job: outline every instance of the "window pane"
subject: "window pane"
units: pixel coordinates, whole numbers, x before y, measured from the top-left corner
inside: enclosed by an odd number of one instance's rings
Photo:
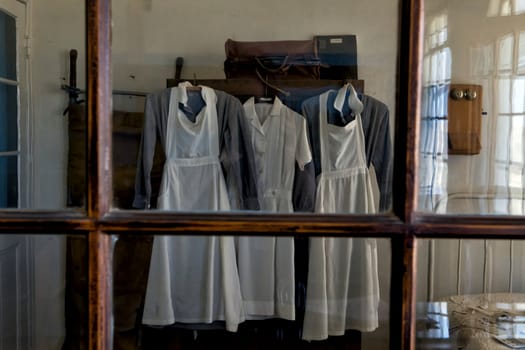
[[[87,286],[85,274],[82,281],[82,275],[86,270],[86,248],[84,236],[76,236],[72,239],[56,235],[29,235],[1,234],[0,239],[0,328],[0,346],[4,349],[29,349],[33,348],[50,349],[78,349],[78,344],[87,338]],[[74,256],[70,248],[74,247]]]
[[[18,205],[18,162],[16,156],[0,156],[0,208],[16,208]]]
[[[525,29],[525,21],[518,2],[511,0],[445,2],[437,0],[425,0],[424,66],[422,82],[420,125],[419,186],[418,211],[437,214],[501,215],[523,215],[520,204],[515,202],[525,198],[521,195],[525,189],[524,173],[525,165],[523,137],[524,133],[525,85],[521,69],[522,34]],[[438,23],[446,23],[446,35],[440,45],[432,46],[431,41],[439,27]],[[467,27],[481,29],[466,32]]]
[[[130,5],[127,1],[112,1],[113,25],[112,55],[113,71],[114,208],[146,208],[185,212],[257,210],[264,213],[318,212],[323,213],[371,214],[390,211],[392,179],[397,41],[397,3],[387,0],[361,1],[331,0],[327,3],[293,0],[285,2],[246,3],[230,2],[219,4],[210,0],[196,4],[192,2],[178,4],[167,2]],[[436,24],[436,44],[446,40],[446,17]],[[178,60],[181,74],[175,82],[173,68]],[[449,74],[446,67],[440,67],[440,79]],[[371,26],[366,17],[373,17],[380,26]],[[350,26],[347,13],[361,13],[354,17]],[[254,54],[249,51],[261,45],[264,51]],[[308,7],[306,12],[296,10]],[[441,56],[449,55],[445,49]]]
[[[511,130],[511,126],[512,118],[505,116],[500,116],[497,120],[497,128],[496,126],[497,131],[495,136],[500,142],[496,143],[496,149],[495,153],[494,158],[499,161],[505,161],[509,159],[510,145],[506,142],[502,142],[504,140],[510,140]]]
[[[18,91],[16,86],[8,85],[0,83],[0,152],[11,151],[17,151],[18,147]]]
[[[515,80],[514,81],[514,85],[512,91],[513,95],[512,96],[512,112],[515,113],[521,113],[525,112],[525,79],[517,79]]]
[[[114,292],[115,348],[120,348],[141,334],[142,347],[150,348],[213,349],[220,343],[222,347],[236,349],[265,348],[306,348],[385,349],[389,343],[390,273],[390,241],[386,239],[262,237],[172,236],[123,236],[116,242],[114,253]],[[311,343],[306,340],[317,340]]]
[[[507,348],[501,343],[510,342],[525,342],[525,335],[522,328],[525,309],[525,293],[523,275],[523,266],[525,255],[525,245],[523,241],[495,240],[419,240],[418,245],[417,312],[416,331],[417,349],[455,348],[474,349],[502,349]]]
[[[524,185],[523,180],[523,163],[520,163],[516,164],[512,164],[510,165],[508,170],[509,174],[509,182],[510,188],[518,189],[523,188]]]
[[[502,1],[501,12],[501,16],[510,16],[512,12],[511,4],[511,0],[504,0]]]
[[[510,35],[502,38],[499,45],[499,67],[498,65],[499,70],[511,70],[513,67],[513,56],[514,36]]]
[[[518,74],[524,74],[525,72],[525,32],[521,31],[519,35],[518,59]],[[525,6],[525,1],[524,4]]]
[[[523,0],[515,0],[515,13],[517,14],[521,14],[525,12],[525,1]]]
[[[0,10],[0,78],[4,78],[17,81],[16,68],[16,56],[17,52],[16,43],[16,25],[15,18],[5,12]]]
[[[511,90],[511,80],[507,79],[500,79],[498,82],[498,88],[499,100],[497,106],[499,112],[502,113],[510,113],[511,111],[511,94],[510,96]]]

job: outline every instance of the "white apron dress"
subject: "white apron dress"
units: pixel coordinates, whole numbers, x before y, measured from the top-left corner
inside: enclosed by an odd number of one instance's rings
[[[340,238],[311,238],[310,242],[309,265],[305,316],[303,328],[303,340],[322,340],[332,335],[343,335],[347,329],[371,331],[378,327],[379,287],[377,265],[377,248],[375,239]],[[350,213],[367,214],[375,212],[374,197],[368,168],[366,162],[365,146],[360,114],[362,106],[352,86],[348,84],[339,91],[333,106],[341,112],[347,90],[350,89],[349,104],[355,115],[355,119],[343,127],[329,124],[327,120],[327,99],[329,92],[320,95],[320,108],[321,172],[317,180],[316,213]]]
[[[176,322],[187,323],[209,323],[219,320],[225,320],[227,330],[236,331],[239,323],[243,321],[242,301],[236,261],[236,257],[233,237],[217,236],[155,236],[154,241],[143,318],[143,323],[153,325],[168,325]],[[158,200],[158,208],[162,210],[183,211],[205,210],[209,211],[230,210],[230,205],[219,158],[218,124],[215,92],[210,88],[201,86],[201,94],[205,104],[192,123],[179,107],[179,103],[186,105],[188,100],[187,87],[190,83],[183,83],[171,90],[165,150],[166,157]]]
[[[289,213],[293,212],[292,195],[296,161],[300,169],[312,160],[307,138],[306,121],[303,117],[286,106],[276,97],[273,103],[256,103],[253,97],[244,103],[245,114],[251,126],[251,143],[255,151],[255,162],[257,173],[257,187],[262,211],[270,212]],[[294,237],[248,237],[242,236],[237,239],[238,264],[246,318],[253,319],[276,317],[292,320],[295,318]]]

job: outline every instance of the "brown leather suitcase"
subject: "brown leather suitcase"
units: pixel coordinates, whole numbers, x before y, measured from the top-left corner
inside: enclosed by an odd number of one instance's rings
[[[320,79],[320,61],[318,55],[316,43],[314,40],[258,41],[235,41],[229,38],[225,43],[225,47],[226,59],[224,65],[224,70],[227,78],[257,78],[266,80],[271,79]]]

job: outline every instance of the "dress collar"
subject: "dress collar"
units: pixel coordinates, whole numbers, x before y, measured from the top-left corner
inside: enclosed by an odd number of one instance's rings
[[[246,101],[244,105],[251,123],[254,126],[258,129],[261,130],[266,121],[266,119],[262,124],[257,113],[255,106],[255,98],[251,97]],[[281,113],[281,109],[283,108],[283,104],[279,98],[275,97],[274,101],[269,114],[268,117],[279,117]]]
[[[186,81],[180,82],[177,86],[177,93],[178,101],[186,107],[188,106],[188,94],[187,87],[194,87],[190,82]],[[199,85],[200,89],[200,94],[206,105],[212,104],[216,104],[217,99],[216,95],[210,87],[204,86]]]
[[[340,112],[341,116],[343,116],[343,111],[345,99],[348,101],[348,105],[351,111],[352,115],[359,114],[362,112],[364,107],[362,102],[360,101],[354,88],[350,83],[346,83],[338,92],[334,101],[334,108]],[[349,93],[347,98],[347,92]]]

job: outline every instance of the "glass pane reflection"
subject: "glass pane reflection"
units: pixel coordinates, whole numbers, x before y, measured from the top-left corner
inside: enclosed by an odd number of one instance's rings
[[[523,139],[525,135],[525,87],[522,75],[524,28],[522,5],[519,1],[491,1],[481,3],[477,1],[447,2],[428,0],[425,4],[425,36],[420,155],[419,210],[440,214],[524,215],[525,189],[524,173],[525,164]],[[482,28],[478,31],[471,31],[464,28]]]
[[[158,236],[121,236],[117,241],[114,253],[114,292],[115,348],[119,349],[141,336],[142,347],[148,348],[214,349],[219,343],[226,348],[244,349],[257,348],[309,348],[313,349],[348,348],[385,349],[389,340],[390,242],[385,239],[320,239],[315,243],[306,238],[276,237]],[[313,252],[321,241],[328,253],[320,261]],[[320,287],[326,288],[325,293],[316,293]],[[337,257],[344,250],[347,255]]]
[[[483,240],[421,240],[418,244],[418,262],[416,336],[418,349],[506,349],[505,343],[525,343],[525,281],[523,277],[523,265],[525,257],[525,243],[521,241]]]

